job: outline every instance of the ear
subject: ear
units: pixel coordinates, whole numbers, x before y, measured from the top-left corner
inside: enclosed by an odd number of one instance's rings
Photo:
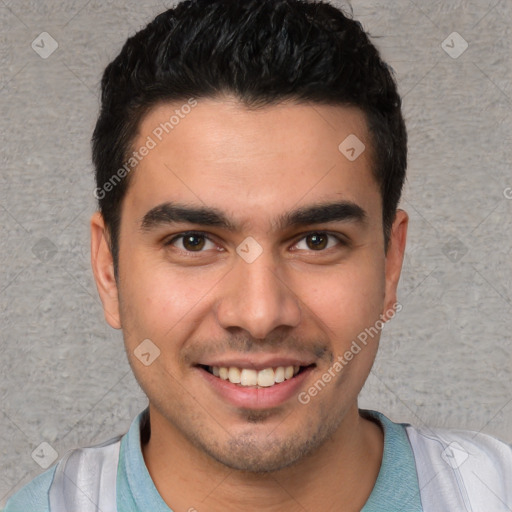
[[[385,266],[385,278],[386,282],[385,291],[384,309],[383,313],[385,321],[390,319],[389,312],[395,310],[395,305],[397,302],[397,289],[402,267],[406,242],[408,223],[409,218],[407,213],[403,210],[398,209],[396,213],[394,221],[391,230]]]
[[[103,218],[100,212],[95,212],[91,218],[90,224],[91,230],[91,263],[97,289],[103,305],[104,315],[107,322],[110,326],[116,329],[121,329],[119,309],[118,290],[115,278],[113,260],[108,241],[109,239]]]

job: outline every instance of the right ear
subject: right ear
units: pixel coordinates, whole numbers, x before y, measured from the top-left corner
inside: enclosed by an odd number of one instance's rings
[[[91,231],[91,263],[97,289],[103,305],[104,315],[107,322],[110,326],[116,329],[121,329],[121,324],[119,310],[119,304],[117,283],[115,279],[113,259],[109,244],[109,236],[101,213],[98,211],[92,215],[90,223]]]

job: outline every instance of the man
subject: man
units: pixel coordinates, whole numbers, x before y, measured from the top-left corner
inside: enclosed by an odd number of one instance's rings
[[[295,0],[192,0],[164,13],[127,41],[119,56],[106,68],[102,83],[102,107],[92,141],[99,209],[91,219],[92,267],[108,324],[123,331],[127,355],[133,371],[150,404],[135,418],[128,433],[96,446],[72,451],[9,500],[6,511],[266,511],[500,511],[512,508],[512,447],[486,435],[422,428],[392,422],[379,412],[359,410],[357,398],[374,362],[382,327],[400,308],[396,294],[405,247],[408,217],[398,206],[406,170],[406,134],[394,78],[359,24],[326,3],[308,3]]]

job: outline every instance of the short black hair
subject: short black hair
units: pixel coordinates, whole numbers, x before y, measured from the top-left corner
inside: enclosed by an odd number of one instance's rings
[[[161,103],[232,95],[249,108],[259,108],[290,100],[298,102],[359,107],[363,111],[368,125],[372,152],[372,173],[381,191],[384,239],[386,249],[405,178],[407,159],[407,134],[401,110],[401,102],[391,68],[385,63],[359,22],[332,5],[322,1],[288,0],[187,0],[160,14],[144,28],[128,39],[119,54],[105,69],[101,84],[101,108],[92,139],[92,153],[97,188],[95,195],[108,232],[117,280],[121,204],[131,180],[127,165],[141,120],[152,108]]]

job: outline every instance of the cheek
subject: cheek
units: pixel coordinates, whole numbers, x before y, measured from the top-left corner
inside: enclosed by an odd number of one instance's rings
[[[193,329],[197,323],[193,319],[198,315],[205,315],[204,309],[208,303],[208,295],[215,292],[215,285],[222,277],[223,273],[215,272],[203,272],[197,266],[194,270],[188,269],[179,269],[164,261],[157,261],[148,257],[131,255],[126,261],[125,266],[126,276],[121,275],[122,284],[120,288],[122,298],[125,326],[128,322],[138,335],[163,341],[167,341],[169,337],[175,338],[178,332],[183,332],[184,328]]]
[[[331,333],[345,340],[356,336],[367,327],[374,324],[381,314],[384,301],[385,283],[383,267],[373,262],[363,265],[359,264],[353,264],[339,265],[328,272],[320,273],[304,274],[300,279],[301,298],[311,311],[329,328]]]

